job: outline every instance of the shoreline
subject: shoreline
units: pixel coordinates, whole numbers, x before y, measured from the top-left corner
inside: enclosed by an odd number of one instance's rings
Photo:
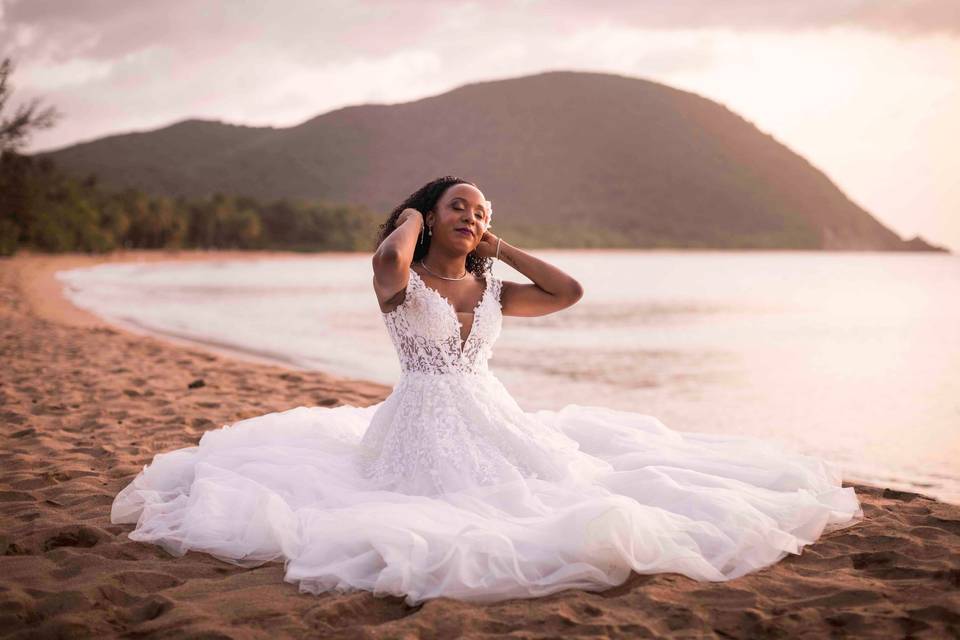
[[[50,321],[69,324],[73,326],[108,327],[121,330],[131,335],[157,339],[188,349],[197,349],[242,362],[279,367],[298,373],[318,371],[337,379],[359,381],[347,372],[332,372],[319,368],[306,367],[283,356],[218,342],[213,338],[198,338],[143,326],[134,321],[109,318],[75,305],[65,284],[56,277],[56,272],[111,263],[201,262],[278,260],[289,259],[299,260],[322,256],[326,258],[351,257],[355,259],[359,252],[336,251],[306,254],[301,252],[236,250],[131,250],[102,255],[23,253],[25,278],[24,294],[36,312]],[[943,498],[927,491],[934,485],[911,481],[892,475],[859,476],[855,474],[845,474],[844,479],[850,482],[913,492],[938,500]],[[375,379],[363,379],[366,384],[389,384]],[[607,249],[575,250],[607,254]],[[947,498],[949,503],[960,505],[960,500]],[[636,250],[621,250],[629,253]]]
[[[917,493],[853,483],[864,509],[864,522],[832,533],[766,569],[723,583],[698,582],[676,574],[632,575],[623,585],[598,593],[571,590],[536,599],[477,606],[443,598],[410,608],[398,597],[376,597],[368,592],[305,595],[284,580],[280,563],[245,570],[194,551],[178,559],[155,546],[129,540],[130,526],[109,523],[112,498],[158,453],[196,444],[202,433],[250,416],[305,406],[369,405],[386,397],[392,389],[380,384],[247,361],[121,328],[71,304],[54,272],[116,261],[209,260],[305,257],[291,252],[126,251],[105,256],[25,254],[0,259],[0,337],[4,366],[0,372],[0,627],[17,636],[197,635],[268,638],[320,635],[344,638],[482,635],[523,630],[530,634],[619,636],[776,637],[851,635],[858,637],[949,636],[960,632],[960,508]]]
[[[53,322],[81,327],[116,326],[93,313],[75,306],[66,296],[61,282],[55,278],[56,272],[108,263],[151,262],[162,262],[169,261],[182,262],[271,259],[301,259],[310,254],[280,251],[210,250],[123,250],[107,254],[50,254],[27,251],[22,251],[12,258],[5,258],[13,264],[20,262],[19,268],[22,290],[32,309],[38,316]],[[330,252],[329,255],[345,255],[345,252]]]
[[[217,344],[207,340],[185,338],[159,331],[140,327],[128,322],[104,318],[73,303],[69,298],[62,282],[56,278],[56,272],[111,263],[146,262],[196,262],[230,260],[254,260],[301,259],[312,254],[279,251],[216,250],[127,250],[104,255],[70,254],[62,256],[22,252],[30,261],[22,278],[24,293],[36,314],[50,321],[77,327],[109,327],[122,330],[133,335],[157,338],[185,348],[199,348],[214,354],[250,363],[277,366],[297,372],[313,371],[281,358]],[[328,252],[323,255],[351,255],[347,252]],[[371,379],[370,384],[379,384]]]

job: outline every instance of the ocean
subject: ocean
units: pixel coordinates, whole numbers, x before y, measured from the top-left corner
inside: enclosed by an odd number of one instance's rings
[[[632,250],[546,250],[529,252],[563,269],[583,284],[585,295],[576,305],[555,314],[533,318],[507,316],[489,366],[524,409],[559,408],[566,404],[599,405],[653,415],[678,431],[740,434],[773,439],[841,465],[845,479],[916,491],[960,505],[960,257],[945,254],[864,252]],[[372,287],[370,253],[337,253],[289,258],[182,262],[116,263],[58,272],[70,300],[124,328],[227,350],[237,356],[393,384],[400,372]],[[524,275],[497,261],[493,274],[504,280],[530,282]]]

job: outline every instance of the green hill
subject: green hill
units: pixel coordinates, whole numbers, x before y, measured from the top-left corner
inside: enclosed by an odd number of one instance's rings
[[[849,199],[823,172],[745,119],[714,101],[649,80],[602,73],[554,71],[527,76],[465,85],[443,94],[401,104],[369,104],[341,108],[288,128],[256,128],[192,119],[151,131],[120,134],[43,153],[72,174],[96,173],[104,187],[134,187],[155,195],[201,197],[220,192],[266,200],[301,198],[362,205],[385,215],[420,184],[441,175],[459,175],[475,182],[495,204],[495,230],[540,246],[775,248],[867,250],[937,250],[919,237],[906,242]]]

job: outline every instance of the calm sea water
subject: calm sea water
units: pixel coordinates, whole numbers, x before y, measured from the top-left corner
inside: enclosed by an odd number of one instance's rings
[[[607,406],[654,415],[676,430],[743,434],[773,439],[840,464],[847,479],[918,491],[960,504],[960,257],[936,254],[680,251],[533,251],[579,279],[586,293],[575,307],[539,318],[507,317],[490,365],[524,409],[558,408],[568,403]],[[221,347],[298,367],[393,384],[400,373],[372,288],[369,254],[339,254],[277,260],[108,264],[58,273],[75,303],[125,327]],[[493,271],[500,279],[529,282],[523,275],[498,262]]]

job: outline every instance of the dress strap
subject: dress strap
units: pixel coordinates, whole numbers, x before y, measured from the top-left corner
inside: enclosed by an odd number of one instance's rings
[[[420,276],[416,271],[409,267],[409,271],[411,275],[409,281],[411,282],[415,281],[421,285],[425,285]]]
[[[502,283],[500,279],[494,276],[492,270],[487,272],[488,287],[492,296],[496,299],[499,306],[501,298]]]

